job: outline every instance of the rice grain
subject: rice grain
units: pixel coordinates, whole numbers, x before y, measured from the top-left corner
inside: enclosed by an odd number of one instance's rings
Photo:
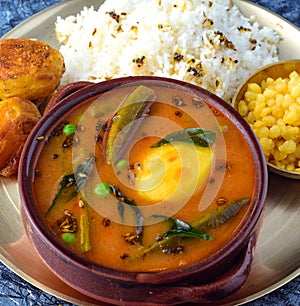
[[[217,0],[213,1],[201,0],[106,0],[97,11],[92,7],[85,7],[75,16],[71,16],[64,18],[58,17],[56,23],[56,32],[61,44],[60,50],[65,59],[66,71],[62,80],[62,85],[76,81],[91,81],[96,82],[119,77],[142,75],[168,77],[192,83],[207,89],[229,102],[233,95],[238,85],[254,71],[267,64],[278,61],[277,46],[279,39],[279,35],[269,28],[260,26],[257,22],[242,15],[237,6],[232,5],[230,0]]]

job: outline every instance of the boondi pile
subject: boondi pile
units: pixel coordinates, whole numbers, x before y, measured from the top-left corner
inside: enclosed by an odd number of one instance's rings
[[[300,76],[295,70],[286,78],[278,78],[276,79],[268,78],[259,84],[255,83],[249,83],[246,91],[243,100],[239,101],[238,110],[242,116],[246,119],[253,129],[259,140],[264,152],[267,162],[271,163],[280,168],[289,171],[300,173]]]

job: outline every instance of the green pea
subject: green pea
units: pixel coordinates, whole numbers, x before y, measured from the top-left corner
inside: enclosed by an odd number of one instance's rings
[[[76,126],[75,125],[70,123],[70,124],[65,125],[63,129],[63,133],[67,135],[71,135],[75,133],[76,129]]]
[[[64,242],[72,244],[73,243],[76,241],[76,238],[74,234],[70,233],[64,233],[61,235],[61,239],[62,238]]]
[[[108,196],[110,192],[110,188],[108,184],[103,182],[98,184],[95,187],[94,191],[97,196],[102,197],[104,198]]]
[[[123,159],[122,159],[118,161],[116,165],[119,170],[124,169],[127,165],[127,161]]]

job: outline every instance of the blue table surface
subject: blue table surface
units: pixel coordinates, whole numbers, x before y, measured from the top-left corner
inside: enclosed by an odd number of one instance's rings
[[[72,304],[63,301],[33,286],[18,276],[4,265],[0,262],[0,305],[10,306],[15,305],[23,306],[32,305],[40,305],[47,306],[51,305],[72,306]],[[0,38],[18,24],[36,13],[54,4],[63,1],[55,0],[0,0]],[[250,306],[270,305],[283,306],[289,306],[300,305],[300,276],[287,284],[276,290],[254,301],[244,304]],[[300,0],[251,0],[256,3],[280,15],[300,28]]]

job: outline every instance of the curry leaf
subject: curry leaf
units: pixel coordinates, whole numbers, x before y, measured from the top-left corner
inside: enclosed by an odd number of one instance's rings
[[[201,231],[187,223],[179,219],[168,218],[168,220],[172,222],[172,227],[169,231],[164,234],[162,238],[164,239],[172,237],[183,237],[196,238],[200,238],[206,240],[211,240],[214,238],[213,237]]]
[[[81,164],[79,164],[74,175],[78,187],[78,191],[79,193],[79,189],[86,183],[89,176],[93,169],[95,161],[95,156],[91,155],[86,159],[86,161]]]
[[[208,147],[212,145],[215,141],[216,137],[216,133],[214,131],[210,131],[203,128],[186,128],[186,129],[178,131],[176,131],[165,136],[165,137],[155,144],[151,146],[152,148],[159,147],[166,144],[177,141],[184,142],[189,142],[202,147]]]
[[[125,197],[117,187],[112,184],[109,184],[111,190],[113,194],[118,200],[118,211],[122,219],[124,216],[125,205],[127,205],[134,211],[136,219],[136,233],[138,237],[139,244],[141,245],[142,243],[143,227],[143,223],[144,221],[139,208],[134,201]]]
[[[77,168],[75,173],[64,175],[62,179],[59,184],[58,189],[54,198],[49,208],[46,213],[46,216],[56,206],[59,201],[65,203],[69,202],[72,198],[76,197],[80,190],[80,188],[84,186],[88,179],[90,174],[94,167],[95,157],[91,155],[81,164]]]
[[[175,225],[175,229],[177,228],[177,234],[175,230],[176,235],[171,234],[172,229],[163,235],[167,235],[167,237],[163,237],[163,239],[154,243],[148,248],[139,253],[135,258],[137,259],[143,257],[147,254],[160,249],[164,244],[168,244],[172,242],[176,242],[176,239],[185,238],[189,238],[189,232],[192,232],[191,235],[194,236],[194,230],[190,229],[195,229],[201,233],[211,228],[215,228],[225,223],[236,215],[244,206],[248,204],[250,200],[248,198],[244,198],[233,202],[223,206],[212,212],[208,213],[191,223],[193,225],[190,225],[181,220],[175,219],[170,218],[162,216],[154,215],[154,217],[158,217],[162,218],[166,220],[171,220]],[[182,234],[181,231],[185,232]],[[186,235],[182,237],[181,235]],[[210,240],[209,238],[205,240]]]

